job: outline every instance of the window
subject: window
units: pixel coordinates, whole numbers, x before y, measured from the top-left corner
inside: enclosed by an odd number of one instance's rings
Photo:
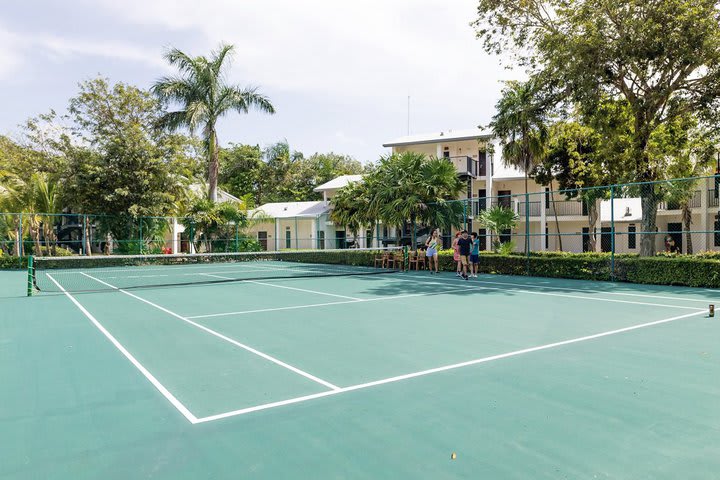
[[[628,226],[628,249],[636,249],[636,227],[633,223]]]
[[[478,156],[478,162],[479,168],[478,175],[481,176],[486,176],[487,171],[486,166],[486,152],[484,151],[479,151]]]
[[[479,189],[478,192],[477,210],[474,214],[479,215],[480,211],[483,211],[487,209],[486,189]]]
[[[549,230],[547,226],[545,229],[545,249],[549,249]]]
[[[714,223],[714,246],[718,247],[719,245],[720,247],[720,219],[716,219]]]
[[[545,190],[545,201],[546,209],[550,207],[551,202],[550,193],[550,189],[546,187]]]
[[[448,146],[447,148],[446,146],[443,152],[443,158],[450,158],[450,154]]]
[[[320,229],[317,233],[318,237],[318,249],[325,249],[325,231],[321,230]]]
[[[292,239],[291,232],[289,227],[286,227],[285,237],[286,241],[286,247],[284,248],[288,248],[288,249],[292,247]]]

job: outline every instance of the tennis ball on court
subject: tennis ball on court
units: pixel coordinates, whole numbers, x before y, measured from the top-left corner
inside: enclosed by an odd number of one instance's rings
[[[454,460],[458,457],[457,456],[455,452],[454,451],[451,455],[451,459]]]

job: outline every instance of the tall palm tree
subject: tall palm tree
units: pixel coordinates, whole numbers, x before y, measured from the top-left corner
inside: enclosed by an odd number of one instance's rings
[[[526,200],[527,202],[529,172],[542,160],[543,153],[547,136],[547,108],[535,99],[536,87],[534,81],[530,80],[526,82],[509,82],[496,106],[496,112],[490,125],[495,135],[501,139],[503,151],[502,159],[505,165],[520,169],[524,174]],[[529,237],[526,231],[525,242],[525,251],[529,251]]]
[[[370,206],[370,199],[368,186],[364,183],[360,182],[354,182],[339,190],[330,200],[332,207],[330,214],[330,218],[336,225],[341,225],[348,229],[353,236],[356,244],[360,230],[364,227],[369,227],[374,230],[375,219],[375,215]]]
[[[233,45],[221,44],[218,50],[211,52],[210,58],[203,56],[192,57],[177,49],[171,49],[165,53],[164,58],[179,71],[179,75],[160,78],[152,87],[153,92],[162,102],[171,102],[180,105],[180,109],[166,113],[161,119],[160,126],[172,131],[184,127],[188,127],[192,133],[201,128],[207,154],[208,168],[208,198],[213,202],[217,200],[217,188],[219,164],[219,145],[216,127],[218,120],[229,112],[248,113],[251,107],[269,114],[275,114],[275,109],[267,97],[259,93],[256,87],[243,89],[239,86],[227,84],[225,75],[233,49]]]

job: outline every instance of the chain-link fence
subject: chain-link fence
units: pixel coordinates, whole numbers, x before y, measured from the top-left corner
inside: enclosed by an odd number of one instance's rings
[[[516,256],[537,257],[579,253],[606,257],[612,273],[616,255],[676,255],[720,251],[720,176],[713,176],[566,190],[553,189],[553,185],[541,186],[531,183],[529,193],[511,194],[498,187],[495,194],[457,201],[462,216],[444,219],[445,228],[441,228],[442,247],[451,249],[457,230],[465,229],[478,235],[479,250]],[[33,254],[42,256],[156,253],[185,253],[361,248],[400,246],[422,249],[435,225],[412,224],[390,225],[377,221],[355,232],[334,223],[330,218],[330,204],[327,212],[317,215],[280,218],[248,218],[241,222],[218,223],[212,220],[166,217],[119,217],[83,214],[0,213],[0,251],[3,255],[18,256]]]

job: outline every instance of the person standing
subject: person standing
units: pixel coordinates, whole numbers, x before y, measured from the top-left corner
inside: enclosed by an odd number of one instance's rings
[[[463,230],[460,237],[457,242],[460,260],[460,262],[462,265],[462,277],[464,280],[468,280],[468,276],[467,269],[469,261],[469,256],[471,252],[472,245],[472,241],[468,236],[468,232],[465,230]]]
[[[471,237],[472,244],[471,249],[469,260],[470,260],[470,273],[473,278],[477,278],[479,259],[479,247],[480,241],[476,232],[472,232]]]
[[[454,262],[456,263],[456,275],[461,277],[461,265],[458,243],[459,237],[460,239],[461,232],[457,231],[452,243],[453,255]]]
[[[433,262],[434,264],[434,273],[438,275],[439,271],[438,249],[440,242],[439,229],[434,229],[432,233],[428,238],[425,243],[426,247],[426,255],[429,263],[428,268],[431,274],[433,273]]]

